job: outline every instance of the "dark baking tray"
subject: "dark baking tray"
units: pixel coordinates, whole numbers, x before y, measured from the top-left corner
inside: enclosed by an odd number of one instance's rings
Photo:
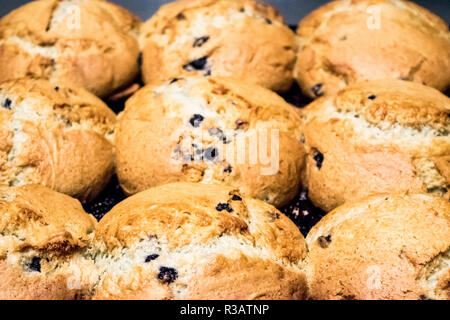
[[[314,206],[308,198],[307,194],[307,190],[299,190],[298,194],[290,204],[281,209],[299,228],[302,234],[306,236],[307,232],[324,216],[324,212]],[[84,207],[87,212],[93,215],[99,220],[118,203],[126,198],[126,196],[118,183],[117,177],[115,175],[108,185],[98,197],[92,202],[84,204]],[[303,96],[298,86],[295,83],[288,92],[282,94],[285,100],[297,107],[301,108],[310,102],[309,98]],[[120,100],[113,102],[108,102],[110,108],[117,113],[123,110],[125,100]]]

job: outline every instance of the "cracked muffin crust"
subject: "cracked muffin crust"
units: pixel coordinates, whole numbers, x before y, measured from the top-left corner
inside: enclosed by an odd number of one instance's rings
[[[292,222],[274,207],[259,200],[246,198],[235,189],[218,185],[204,185],[196,183],[176,183],[153,188],[137,194],[120,203],[99,222],[93,245],[97,265],[101,274],[101,282],[96,286],[94,299],[301,299],[306,297],[306,287],[303,263],[307,251],[303,236]]]
[[[88,276],[83,276],[83,272],[89,270],[76,263],[81,260],[81,251],[88,247],[93,237],[96,224],[96,219],[85,213],[78,201],[67,196],[38,185],[28,185],[20,187],[0,187],[0,299],[16,299],[23,300],[46,299],[81,299],[90,291],[90,282]]]
[[[449,198],[450,169],[450,99],[435,89],[411,82],[398,80],[380,80],[363,82],[343,89],[337,95],[318,99],[301,111],[305,146],[307,157],[303,181],[308,189],[310,198],[314,204],[327,211],[331,210],[347,201],[378,193],[395,193],[409,190],[418,193],[428,193]]]
[[[172,78],[194,75],[203,76],[231,76],[255,83],[276,91],[284,91],[289,89],[293,81],[292,73],[295,63],[297,45],[294,33],[283,23],[283,19],[274,8],[253,0],[184,0],[163,5],[158,12],[142,26],[140,35],[143,52],[143,65],[142,69],[144,82],[148,84],[159,84]]]
[[[139,50],[138,38],[139,20],[124,9],[115,5],[102,0],[42,0],[29,3],[15,10],[0,20],[0,63],[2,67],[0,71],[0,81],[14,79],[29,76],[52,79],[59,82],[83,87],[100,97],[104,97],[129,84],[138,74],[139,68],[138,64]]]
[[[301,169],[304,163],[304,151],[300,141],[300,119],[294,107],[286,103],[281,97],[267,89],[235,79],[215,77],[175,79],[160,86],[145,86],[127,101],[125,110],[119,117],[115,139],[116,149],[117,172],[120,184],[126,193],[131,194],[162,184],[179,181],[222,184],[237,187],[246,195],[263,200],[279,207],[289,202],[299,191]]]
[[[299,50],[294,75],[305,94],[313,98],[334,94],[346,86],[363,80],[394,79],[408,80],[424,84],[444,91],[450,87],[450,34],[447,24],[438,17],[414,3],[400,0],[342,0],[331,2],[319,8],[301,21],[297,33],[299,37]]]
[[[55,190],[78,198],[83,201],[95,198],[109,180],[114,170],[114,149],[112,144],[115,121],[115,115],[101,100],[85,90],[80,88],[68,87],[45,80],[24,78],[0,83],[0,186],[17,186],[36,183],[45,185]]]
[[[310,296],[314,299],[388,299],[392,300],[405,299],[450,299],[450,204],[447,199],[421,194],[414,195],[396,195],[374,196],[355,202],[347,203],[326,215],[309,233],[306,240],[309,248],[307,273]]]

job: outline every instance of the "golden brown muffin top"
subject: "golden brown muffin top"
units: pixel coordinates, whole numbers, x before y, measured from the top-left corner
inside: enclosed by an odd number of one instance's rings
[[[311,230],[307,237],[309,250],[310,286],[312,297],[320,299],[339,299],[343,298],[366,299],[402,299],[435,298],[446,299],[450,297],[448,290],[449,272],[448,266],[450,243],[450,205],[447,199],[427,195],[415,194],[417,195],[378,195],[354,202],[348,202],[329,213]]]
[[[105,244],[109,252],[113,252],[116,248],[131,248],[142,241],[154,238],[162,241],[167,244],[170,250],[196,245],[200,246],[224,236],[232,237],[248,246],[260,248],[269,252],[273,259],[290,263],[300,263],[306,254],[306,247],[302,236],[296,226],[285,216],[272,206],[261,201],[243,197],[238,190],[223,186],[192,183],[174,183],[150,189],[130,197],[119,204],[104,217],[99,224],[96,233],[96,244]]]
[[[85,247],[92,237],[96,224],[96,219],[85,213],[79,201],[39,185],[28,185],[26,186],[9,188],[5,187],[0,187],[0,231],[2,238],[0,249],[2,256],[8,252],[12,252],[30,249],[47,251],[45,252],[56,255],[68,253],[75,249]]]

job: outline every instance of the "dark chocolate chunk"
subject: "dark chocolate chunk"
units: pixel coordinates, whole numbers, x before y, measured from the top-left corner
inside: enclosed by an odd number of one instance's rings
[[[204,119],[204,117],[202,115],[198,114],[194,114],[189,121],[190,123],[193,127],[197,127],[201,124]]]
[[[226,211],[230,213],[234,211],[233,210],[228,203],[220,203],[216,206],[216,210],[220,212],[225,210]]]
[[[376,99],[376,95],[371,95],[367,98],[370,100],[375,100]]]
[[[265,20],[267,24],[272,24],[272,21],[268,18],[265,19]]]
[[[212,161],[218,156],[218,152],[219,153],[217,149],[212,147],[208,147],[204,152],[204,158],[205,156],[206,160]]]
[[[192,61],[188,63],[183,65],[183,69],[184,69],[187,71],[201,70],[205,70],[206,64],[207,66],[207,61],[208,57],[206,56]]]
[[[178,277],[178,273],[176,269],[162,266],[163,267],[160,267],[158,275],[158,279],[165,283],[171,283],[175,281]]]
[[[232,171],[232,167],[231,166],[227,166],[224,170],[225,173],[231,173]]]
[[[321,152],[316,149],[313,149],[314,154],[313,155],[313,159],[315,160],[317,168],[320,170],[322,166],[324,158],[324,156]]]
[[[31,261],[32,262],[28,264],[28,267],[30,271],[41,272],[41,258],[39,257],[33,257]]]
[[[3,108],[10,110],[11,110],[11,106],[12,102],[9,98],[6,98],[3,104]]]
[[[317,83],[319,84],[314,85],[311,90],[312,90],[313,94],[317,97],[319,97],[323,95],[323,90],[322,92],[323,86],[323,84],[321,83]]]
[[[152,255],[148,255],[145,260],[146,264],[147,263],[156,259],[159,257],[159,254],[150,254]]]
[[[194,40],[193,47],[200,47],[207,42],[210,38],[209,36],[202,36],[204,37],[197,38]]]
[[[59,87],[57,86],[53,89],[57,92],[59,91]]]
[[[170,83],[171,84],[175,83],[181,79],[179,78],[175,78],[171,80]]]
[[[440,186],[435,186],[427,188],[427,193],[433,193],[437,192],[445,194],[448,190],[444,187]]]
[[[275,212],[270,212],[269,215],[271,219],[272,223],[273,222],[279,219],[280,217],[279,213]]]
[[[327,248],[331,242],[331,235],[326,235],[328,236],[320,236],[318,239],[319,245],[323,248]]]
[[[239,10],[241,12],[245,12],[245,10],[242,6]]]
[[[184,13],[179,13],[176,17],[177,20],[182,20],[186,19],[186,15],[185,17]]]
[[[235,201],[242,201],[242,198],[241,197],[237,195],[233,195],[232,200]]]

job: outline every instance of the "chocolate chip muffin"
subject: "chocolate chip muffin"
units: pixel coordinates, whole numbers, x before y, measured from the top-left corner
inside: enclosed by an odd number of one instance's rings
[[[276,91],[287,91],[293,82],[292,73],[295,63],[297,45],[294,33],[283,23],[283,19],[274,8],[253,0],[184,0],[163,5],[158,12],[144,24],[141,30],[141,45],[143,49],[143,65],[142,69],[144,82],[148,84],[159,84],[172,78],[192,75],[205,76],[231,76],[244,79]]]
[[[31,76],[51,79],[60,82],[84,87],[96,95],[103,97],[107,96],[116,90],[129,84],[138,74],[139,68],[138,64],[139,50],[138,37],[139,20],[126,10],[106,1],[90,0],[42,0],[31,2],[15,10],[0,20],[0,81]]]
[[[328,211],[342,204],[346,201],[378,193],[395,193],[409,190],[418,193],[428,193],[449,198],[450,170],[450,99],[436,90],[413,82],[397,80],[385,80],[363,82],[346,88],[334,96],[326,97],[316,100],[302,111],[304,126],[304,138],[307,155],[306,168],[303,180],[309,191],[309,196],[314,204]]]
[[[195,77],[197,78],[173,79],[160,86],[146,86],[127,101],[125,111],[120,115],[116,134],[117,172],[120,184],[126,193],[131,194],[162,184],[179,181],[222,184],[239,188],[245,194],[279,206],[286,204],[295,196],[299,189],[301,170],[304,163],[304,151],[301,143],[300,118],[294,108],[276,94],[265,88],[230,78],[210,77]]]
[[[420,194],[414,195],[397,195],[375,196],[356,202],[347,203],[328,214],[311,230],[306,239],[309,248],[308,261],[308,279],[310,296],[315,299],[450,299],[450,203],[443,198]]]
[[[87,248],[94,235],[96,220],[91,216],[85,213],[78,201],[67,196],[38,185],[29,185],[20,187],[0,187],[0,299],[18,299],[22,300],[51,299],[79,299],[88,294],[91,288],[90,284],[88,263],[77,263],[84,260],[82,251]]]
[[[438,17],[414,3],[400,0],[340,0],[331,2],[319,8],[301,21],[297,32],[299,37],[300,46],[294,74],[304,93],[313,98],[325,95],[333,94],[348,85],[362,80],[395,79],[408,80],[424,84],[444,91],[450,87],[450,34],[447,24]]]
[[[115,121],[115,115],[102,101],[84,89],[66,86],[44,80],[23,78],[0,83],[0,185],[13,186],[36,183],[45,185],[55,190],[78,198],[83,201],[93,199],[109,180],[114,170],[113,137]]]
[[[305,274],[302,270],[306,249],[304,238],[294,224],[274,207],[261,201],[245,197],[235,189],[218,185],[206,185],[195,183],[175,183],[150,189],[130,197],[119,204],[100,221],[96,233],[93,248],[102,281],[96,286],[95,299],[303,299],[306,294]]]

